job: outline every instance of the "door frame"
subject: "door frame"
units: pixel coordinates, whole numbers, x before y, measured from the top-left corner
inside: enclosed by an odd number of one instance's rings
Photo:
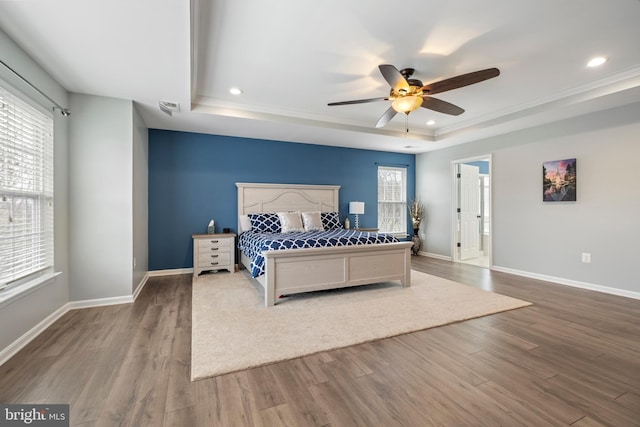
[[[457,210],[459,203],[459,183],[457,177],[457,165],[477,161],[488,161],[489,177],[489,211],[490,213],[489,224],[490,229],[488,246],[489,258],[489,270],[493,265],[493,243],[494,229],[493,220],[494,216],[493,205],[493,185],[492,154],[486,154],[472,157],[453,160],[451,162],[452,197],[451,222],[451,258],[453,262],[463,262],[460,258],[460,252],[457,244],[459,237],[459,231],[458,214]]]

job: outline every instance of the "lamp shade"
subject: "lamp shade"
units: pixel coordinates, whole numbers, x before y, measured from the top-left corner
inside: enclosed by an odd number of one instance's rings
[[[398,98],[392,102],[392,108],[397,112],[408,114],[414,111],[420,107],[423,102],[423,98],[418,96],[411,95]]]
[[[365,202],[354,201],[349,203],[349,213],[352,214],[364,214],[364,210]]]

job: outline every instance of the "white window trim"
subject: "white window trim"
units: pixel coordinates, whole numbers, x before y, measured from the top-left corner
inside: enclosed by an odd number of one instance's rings
[[[389,166],[379,165],[377,172],[377,185],[378,191],[380,183],[379,176],[380,169],[389,170],[401,171],[403,175],[402,190],[402,201],[396,202],[397,203],[402,203],[403,206],[401,210],[404,214],[402,217],[402,223],[404,231],[392,232],[387,232],[380,227],[380,216],[378,216],[378,227],[381,233],[389,234],[395,237],[404,238],[408,237],[407,228],[407,219],[408,213],[407,208],[408,204],[407,197],[407,180],[408,172],[407,167]],[[381,201],[378,197],[377,203],[379,208]]]

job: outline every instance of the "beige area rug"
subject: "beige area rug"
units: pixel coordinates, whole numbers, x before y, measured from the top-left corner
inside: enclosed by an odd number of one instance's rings
[[[397,281],[332,291],[326,291],[292,296],[269,308],[264,307],[262,288],[244,271],[232,274],[221,273],[201,276],[193,282],[192,352],[191,379],[196,380],[328,350],[457,322],[530,305],[528,302],[486,291],[412,270],[412,286],[404,289]]]

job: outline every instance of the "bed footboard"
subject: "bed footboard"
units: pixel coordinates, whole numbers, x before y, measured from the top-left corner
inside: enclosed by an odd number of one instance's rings
[[[381,244],[354,246],[267,251],[263,252],[266,263],[265,276],[262,282],[265,292],[265,306],[273,306],[278,297],[282,295],[328,289],[333,289],[388,281],[399,280],[403,286],[410,286],[411,256],[411,242],[397,242]]]

